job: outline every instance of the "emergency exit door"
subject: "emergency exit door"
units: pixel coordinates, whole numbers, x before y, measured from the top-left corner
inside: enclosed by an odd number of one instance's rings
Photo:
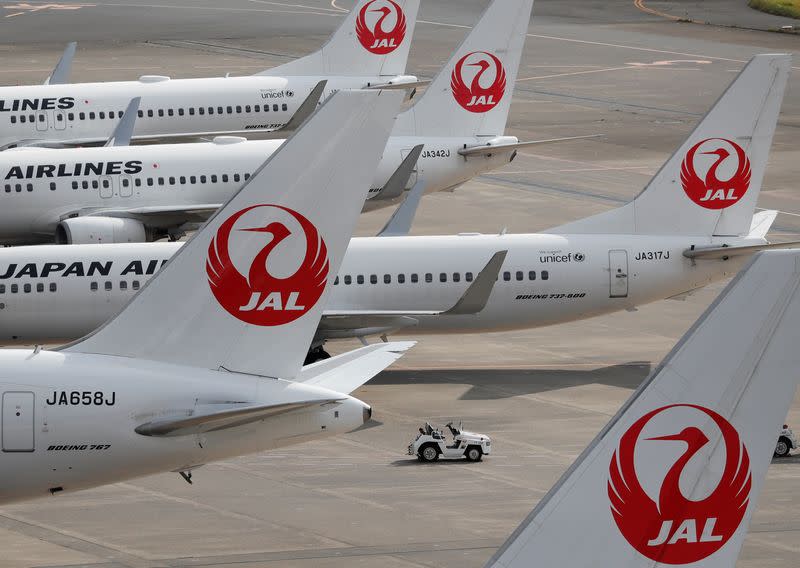
[[[628,296],[628,258],[626,250],[610,250],[609,255],[610,283],[610,297],[615,298],[623,298]]]
[[[30,392],[5,392],[2,398],[2,452],[34,452],[34,394]]]

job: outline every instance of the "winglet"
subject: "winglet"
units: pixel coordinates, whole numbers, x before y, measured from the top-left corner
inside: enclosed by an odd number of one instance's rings
[[[298,129],[314,112],[319,104],[325,88],[327,84],[327,80],[323,80],[318,82],[316,86],[312,89],[310,93],[287,123],[281,128],[273,132],[274,134],[291,132]]]
[[[442,313],[442,315],[461,315],[474,314],[482,311],[488,301],[501,268],[508,252],[506,249],[495,253],[478,275],[459,300],[448,310]]]
[[[800,333],[800,251],[771,251],[758,254],[727,287],[550,490],[486,565],[490,568],[528,568],[532,566],[620,566],[640,568],[681,564],[705,568],[734,568],[771,461],[780,427],[791,405],[798,384],[800,361],[797,338]]]
[[[141,97],[133,97],[129,103],[122,117],[104,146],[108,147],[115,146],[129,146],[135,127],[137,115],[141,99]]]
[[[415,169],[420,155],[424,146],[422,143],[413,147],[384,185],[371,199],[376,200],[387,200],[396,198],[401,196],[408,184],[409,180]]]
[[[404,201],[400,204],[377,236],[382,237],[407,236],[413,223],[420,201],[426,186],[425,181],[419,180],[408,193]]]
[[[67,45],[59,61],[50,76],[44,81],[44,85],[65,84],[69,83],[69,78],[71,71],[72,63],[76,50],[77,42],[70,42]]]

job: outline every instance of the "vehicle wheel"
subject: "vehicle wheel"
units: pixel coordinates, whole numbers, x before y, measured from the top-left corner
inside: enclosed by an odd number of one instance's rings
[[[465,455],[467,460],[475,462],[482,460],[482,452],[481,447],[475,446],[468,447]]]
[[[431,445],[425,445],[420,451],[419,456],[422,461],[429,462],[437,461],[439,457],[439,453],[435,446]]]
[[[774,453],[774,457],[786,457],[789,453],[791,445],[789,441],[784,437],[780,437],[776,445]]]

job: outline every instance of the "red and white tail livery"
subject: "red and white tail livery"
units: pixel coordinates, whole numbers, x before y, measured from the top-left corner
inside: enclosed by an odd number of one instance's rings
[[[800,251],[768,251],[759,253],[688,332],[492,558],[486,568],[529,568],[533,566],[644,568],[659,566],[687,566],[707,568],[734,568],[774,450],[776,435],[793,399],[798,382],[800,355],[796,347],[800,326]]]

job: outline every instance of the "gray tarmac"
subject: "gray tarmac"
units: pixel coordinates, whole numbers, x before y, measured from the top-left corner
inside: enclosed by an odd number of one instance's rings
[[[354,394],[374,407],[375,424],[350,435],[202,467],[190,487],[175,474],[160,475],[48,500],[0,508],[0,568],[79,566],[96,568],[217,567],[331,568],[361,566],[480,567],[723,287],[720,283],[682,301],[663,301],[629,312],[556,327],[499,334],[427,337],[399,363]],[[637,8],[632,1],[537,1],[507,132],[526,140],[603,133],[603,138],[530,148],[501,170],[480,177],[454,192],[426,197],[414,228],[414,234],[537,230],[618,206],[636,195],[753,53],[798,50],[800,41],[795,35],[682,23]],[[352,1],[297,0],[300,4],[258,1],[163,0],[150,3],[98,1],[75,10],[13,8],[11,1],[0,5],[4,60],[0,84],[37,83],[47,75],[65,41],[82,39],[75,65],[74,80],[124,79],[155,72],[181,77],[252,73],[315,49],[340,21],[338,5],[348,8]],[[740,568],[796,567],[800,550],[800,456],[774,462],[739,563]],[[759,206],[781,210],[771,239],[800,240],[800,205],[797,184],[800,160],[800,59],[787,92]],[[478,0],[428,0],[423,6],[408,71],[428,77],[445,61],[486,3]],[[483,462],[422,465],[404,455],[406,447],[422,421],[460,419],[471,429],[492,435],[496,452]],[[738,2],[707,2],[717,18],[735,18],[740,28],[756,27],[763,17],[742,10]],[[363,215],[358,234],[370,235],[384,224],[388,210]],[[800,429],[800,397],[793,405],[787,422]],[[644,2],[659,9],[700,3]]]

